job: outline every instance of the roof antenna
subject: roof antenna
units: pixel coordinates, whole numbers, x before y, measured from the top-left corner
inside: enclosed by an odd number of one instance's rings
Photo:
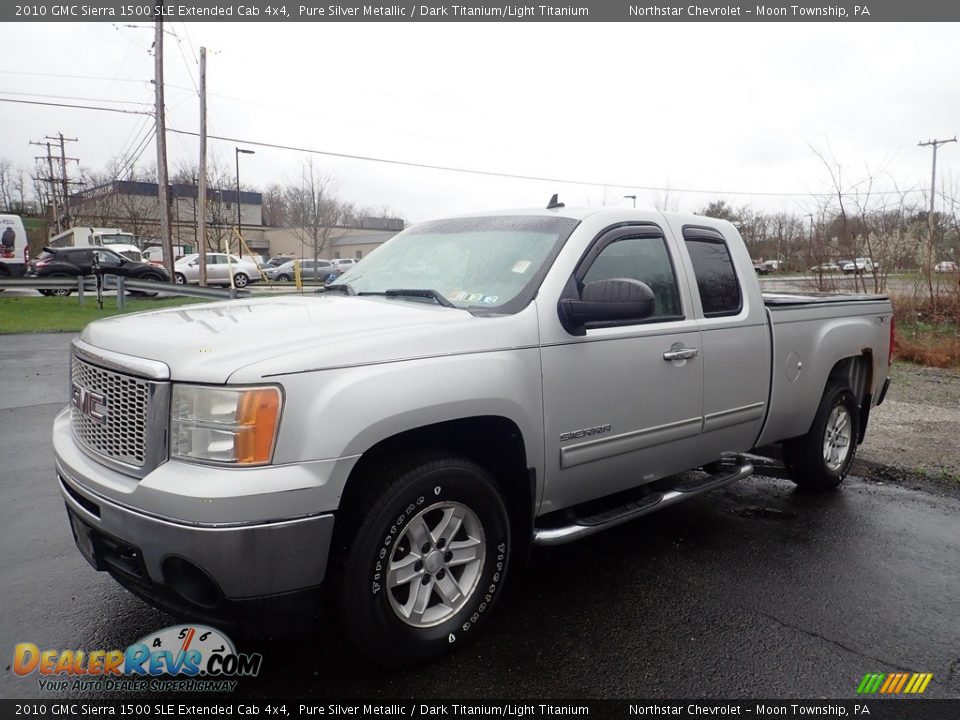
[[[558,193],[554,193],[547,205],[547,209],[553,209],[565,207],[565,204],[558,201]]]

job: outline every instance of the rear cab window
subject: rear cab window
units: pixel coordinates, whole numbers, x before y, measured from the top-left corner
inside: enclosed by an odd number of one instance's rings
[[[683,228],[683,238],[693,267],[704,316],[707,318],[737,315],[743,307],[742,293],[726,240],[717,230],[710,228],[688,226]]]

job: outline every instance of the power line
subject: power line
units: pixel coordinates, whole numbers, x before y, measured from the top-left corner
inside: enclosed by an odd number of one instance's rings
[[[91,102],[104,102],[134,105],[148,105],[148,103],[128,100],[124,100],[105,98],[95,98],[79,96],[71,96],[43,93],[33,93],[3,90],[0,90],[1,94],[29,97],[61,99],[73,100]]]
[[[152,116],[152,112],[97,106],[47,102],[25,100],[9,98],[0,98],[0,102],[44,106],[68,108],[101,111],[125,114],[143,115]]]
[[[663,191],[702,194],[783,197],[834,197],[836,192],[818,193],[806,192],[802,193],[761,191],[756,192],[650,186],[631,183],[607,182],[529,175],[423,163],[386,158],[343,153],[216,135],[208,135],[208,138],[222,141],[297,152],[408,167],[502,178],[608,188],[613,187],[650,191]],[[899,195],[920,190],[908,190],[906,191],[874,191],[871,195]],[[200,137],[197,132],[167,128],[171,133]],[[842,193],[846,195],[854,195],[857,193]]]
[[[9,70],[0,70],[0,74],[7,74],[28,76],[72,79],[95,80],[113,82],[126,82],[145,83],[149,81],[142,78],[111,78],[103,76],[96,76],[50,73]]]

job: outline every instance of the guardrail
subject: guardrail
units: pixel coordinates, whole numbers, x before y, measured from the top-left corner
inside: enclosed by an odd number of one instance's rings
[[[160,294],[164,295],[193,297],[217,300],[232,299],[249,296],[251,292],[233,288],[221,289],[154,281],[134,280],[114,275],[103,275],[100,290],[117,290],[117,309],[123,309],[125,297],[128,291],[154,295]],[[87,293],[97,293],[97,276],[89,275],[69,278],[0,278],[0,289],[13,288],[44,290],[65,290],[77,292],[79,304],[84,305]],[[102,296],[97,300],[102,302]]]

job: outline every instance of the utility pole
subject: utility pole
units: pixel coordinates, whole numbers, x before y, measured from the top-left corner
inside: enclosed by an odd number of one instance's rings
[[[931,300],[935,298],[932,280],[933,256],[935,237],[935,224],[934,220],[935,202],[935,186],[937,151],[938,146],[957,141],[957,136],[950,139],[933,140],[917,143],[921,147],[932,147],[932,163],[930,205],[928,213],[928,241],[927,256],[924,269],[928,284]]]
[[[56,137],[46,136],[46,140],[58,140],[60,145],[60,157],[62,176],[62,188],[64,204],[63,223],[65,230],[73,225],[73,218],[70,210],[69,191],[69,185],[72,184],[68,177],[67,164],[68,161],[79,162],[78,158],[68,158],[65,154],[65,142],[77,142],[77,138],[65,138],[61,131]]]
[[[46,135],[48,141],[30,141],[29,145],[34,145],[46,148],[46,156],[36,156],[36,160],[47,162],[47,177],[37,178],[49,184],[51,205],[53,212],[53,222],[57,233],[67,228],[69,212],[68,207],[69,185],[81,183],[69,180],[66,168],[66,161],[76,161],[76,158],[67,158],[61,145],[61,158],[55,158],[49,140],[56,139]],[[61,174],[59,178],[55,172],[53,164],[55,160],[62,163]],[[66,212],[60,213],[61,202],[59,195],[61,191],[63,195],[63,206]]]
[[[154,55],[155,59],[155,112],[158,170],[158,187],[161,239],[163,248],[164,264],[172,279],[174,275],[173,248],[171,233],[171,222],[168,181],[163,72],[163,21],[159,19],[155,21]]]
[[[206,47],[200,47],[200,71],[199,84],[200,106],[200,148],[199,171],[199,187],[194,186],[197,191],[200,211],[199,220],[199,240],[198,244],[200,277],[200,285],[205,287],[207,278],[206,265],[207,235],[207,173],[206,169],[207,151],[206,72]]]

